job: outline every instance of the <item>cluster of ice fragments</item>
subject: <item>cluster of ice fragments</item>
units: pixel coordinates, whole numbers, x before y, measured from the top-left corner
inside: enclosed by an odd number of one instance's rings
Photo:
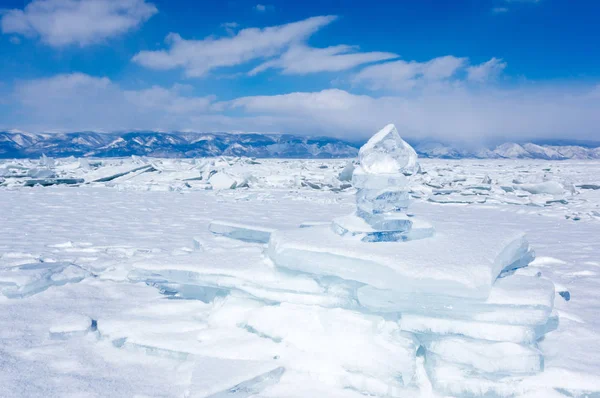
[[[425,377],[437,392],[454,396],[511,396],[528,377],[544,370],[543,355],[536,343],[557,326],[558,318],[553,312],[555,290],[552,281],[522,271],[535,257],[523,233],[483,222],[468,228],[437,229],[407,213],[406,179],[418,170],[416,154],[398,135],[394,127],[389,125],[360,150],[361,165],[354,171],[353,180],[358,187],[356,214],[328,223],[305,223],[301,228],[281,230],[215,221],[209,226],[212,233],[248,242],[269,243],[265,254],[258,245],[206,245],[198,238],[194,250],[201,253],[202,267],[184,256],[143,260],[135,264],[128,277],[131,281],[152,284],[171,297],[202,300],[207,306],[206,325],[194,330],[195,344],[187,344],[181,333],[174,340],[156,339],[151,330],[131,336],[129,322],[99,322],[98,331],[121,346],[160,350],[179,356],[186,350],[193,355],[259,362],[261,371],[247,388],[263,396],[329,396],[333,390],[376,396],[409,397],[423,387]]]
[[[600,220],[600,209],[597,204],[600,186],[593,168],[597,161],[482,160],[465,159],[461,160],[425,159],[422,169],[416,168],[416,156],[409,146],[402,144],[390,150],[397,153],[406,148],[406,157],[391,158],[372,167],[370,157],[364,157],[364,147],[361,157],[361,165],[353,175],[355,165],[347,160],[263,159],[236,157],[223,157],[199,159],[163,159],[134,156],[127,158],[53,158],[0,160],[0,189],[14,189],[57,186],[108,187],[120,190],[189,192],[210,190],[217,194],[240,189],[280,189],[344,193],[353,191],[351,186],[365,183],[364,179],[370,175],[369,186],[381,180],[373,179],[373,174],[413,174],[411,179],[395,178],[389,181],[396,191],[387,191],[386,196],[395,195],[399,206],[408,192],[417,199],[445,205],[485,204],[490,206],[509,205],[516,211],[524,210],[533,213],[565,218],[576,221],[585,220],[596,221]],[[375,188],[360,188],[363,195],[356,199],[367,207],[367,212],[378,210],[369,208],[369,202],[381,194]],[[378,148],[366,152],[377,155],[382,153],[384,139]],[[403,168],[403,173],[386,169]]]

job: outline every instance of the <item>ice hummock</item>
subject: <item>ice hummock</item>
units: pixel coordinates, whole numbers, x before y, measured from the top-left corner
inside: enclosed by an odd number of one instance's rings
[[[388,125],[372,137],[359,151],[360,165],[353,171],[353,184],[357,189],[355,214],[334,219],[330,226],[316,226],[309,229],[281,230],[272,233],[268,245],[268,256],[279,269],[322,278],[338,278],[353,286],[352,295],[360,311],[383,315],[387,319],[396,319],[401,331],[415,338],[424,354],[426,370],[435,388],[443,392],[459,391],[485,395],[487,390],[472,391],[469,376],[474,375],[473,385],[480,386],[490,379],[492,389],[497,381],[505,377],[517,379],[543,371],[543,356],[537,347],[537,341],[557,326],[557,317],[553,315],[554,287],[550,281],[534,276],[514,275],[515,271],[528,265],[534,259],[534,253],[523,233],[498,225],[488,225],[484,222],[466,228],[444,225],[435,232],[431,225],[406,212],[409,202],[409,178],[418,171],[417,156],[413,149],[401,139],[393,125]],[[447,371],[465,376],[467,383],[449,386],[440,382]],[[473,185],[472,190],[488,192],[488,186]],[[284,323],[293,324],[296,319],[290,319]]]

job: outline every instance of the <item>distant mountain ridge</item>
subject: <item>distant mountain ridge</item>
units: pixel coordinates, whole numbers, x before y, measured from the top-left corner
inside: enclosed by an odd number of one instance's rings
[[[475,149],[463,149],[448,145],[437,143],[428,143],[416,144],[415,148],[420,157],[433,158],[458,159],[467,158],[490,159],[533,159],[556,160],[579,159],[600,159],[600,145],[597,147],[586,147],[578,145],[540,145],[532,143],[527,143],[521,144],[508,142],[500,145],[493,149],[483,147]]]
[[[309,137],[285,134],[210,133],[139,131],[116,133],[82,132],[64,133],[31,133],[13,130],[0,132],[0,158],[34,158],[44,155],[52,157],[123,157],[135,155],[140,156],[173,158],[184,157],[241,156],[264,158],[349,158],[356,157],[361,143],[351,142],[329,137]],[[468,158],[491,159],[544,159],[553,160],[576,159],[600,159],[600,144],[595,148],[591,145],[547,145],[507,143],[500,145],[493,149],[481,148],[468,150],[441,143],[424,142],[412,143],[421,157],[455,159]]]
[[[142,131],[119,133],[78,132],[70,133],[29,133],[17,131],[0,132],[0,158],[29,158],[44,155],[52,157],[122,157],[134,155],[141,156],[173,158],[185,157],[241,156],[264,158],[342,158],[355,157],[358,152],[358,146],[338,139],[323,137],[307,137],[282,134],[190,133],[180,132],[172,133],[149,131]]]

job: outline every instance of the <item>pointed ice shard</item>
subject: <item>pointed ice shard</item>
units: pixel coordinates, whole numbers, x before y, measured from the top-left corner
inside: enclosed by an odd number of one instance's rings
[[[399,136],[397,130],[393,124],[388,124],[371,138],[359,151],[359,158],[362,169],[369,174],[389,174],[400,173],[408,175],[415,174],[418,170],[417,155],[414,149]]]

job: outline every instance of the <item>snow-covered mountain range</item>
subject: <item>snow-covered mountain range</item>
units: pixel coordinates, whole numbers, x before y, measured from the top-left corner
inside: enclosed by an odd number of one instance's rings
[[[469,158],[492,159],[537,159],[554,160],[577,159],[600,159],[600,143],[596,146],[568,145],[540,145],[532,143],[527,143],[521,144],[510,142],[499,145],[494,148],[488,148],[482,147],[474,149],[463,149],[459,147],[437,143],[426,143],[418,144],[414,147],[421,157],[434,158],[454,159]]]
[[[54,157],[119,157],[132,155],[158,157],[172,157],[243,156],[265,158],[346,158],[355,157],[361,144],[328,137],[308,137],[285,134],[205,133],[191,132],[170,132],[142,131],[115,133],[83,132],[63,133],[32,133],[13,130],[0,132],[0,158],[29,158],[44,155]],[[466,149],[447,144],[427,142],[417,143],[412,142],[421,157],[454,159],[471,158],[547,159],[551,160],[574,159],[600,159],[600,145],[547,145],[507,143],[491,148]]]
[[[142,131],[118,133],[79,132],[69,133],[29,133],[18,131],[0,132],[0,158],[19,158],[38,157],[44,155],[54,157],[120,157],[132,155],[171,158],[183,157],[240,156],[267,158],[343,158],[357,156],[358,146],[341,140],[324,137],[306,137],[283,134],[206,133],[199,133]]]

